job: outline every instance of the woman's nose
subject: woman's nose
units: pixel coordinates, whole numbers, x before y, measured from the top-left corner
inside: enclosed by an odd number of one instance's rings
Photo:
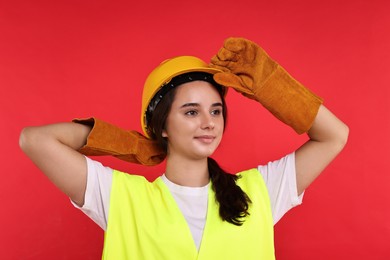
[[[209,114],[205,114],[207,115],[203,115],[202,120],[201,128],[204,129],[214,129],[215,125],[214,121],[211,115]]]

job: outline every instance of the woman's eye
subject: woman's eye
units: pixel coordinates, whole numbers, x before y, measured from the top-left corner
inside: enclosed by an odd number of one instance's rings
[[[213,115],[219,115],[223,112],[219,109],[215,110],[214,110],[210,113]]]
[[[189,111],[188,111],[184,114],[191,116],[197,115],[198,112],[195,110],[191,110]]]

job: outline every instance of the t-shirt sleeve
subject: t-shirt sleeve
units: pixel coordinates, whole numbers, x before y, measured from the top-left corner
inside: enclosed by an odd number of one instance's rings
[[[112,174],[113,170],[111,168],[103,166],[100,162],[95,161],[87,157],[85,157],[87,161],[87,167],[88,171],[87,176],[87,184],[84,201],[84,205],[81,207],[72,202],[74,206],[82,211],[104,230],[106,230],[107,224],[109,204],[110,195],[112,183]]]
[[[270,199],[274,223],[275,224],[280,220],[287,211],[296,206],[301,204],[303,197],[303,192],[299,197],[298,194],[296,180],[295,153],[292,153],[278,160],[270,162],[266,165],[258,166],[258,170],[262,175],[267,187]]]

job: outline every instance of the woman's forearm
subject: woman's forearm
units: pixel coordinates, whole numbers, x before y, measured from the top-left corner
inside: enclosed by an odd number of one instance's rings
[[[297,180],[298,194],[302,193],[318,176],[326,167],[341,151],[344,147],[347,141],[349,132],[348,126],[339,119],[322,104],[312,126],[308,133],[310,140],[308,141],[296,151],[296,164]]]

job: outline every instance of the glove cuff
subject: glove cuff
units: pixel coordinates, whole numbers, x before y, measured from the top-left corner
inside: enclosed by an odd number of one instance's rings
[[[93,128],[88,136],[86,145],[80,148],[79,152],[85,155],[92,156],[110,155],[128,162],[146,165],[156,165],[163,161],[165,157],[165,153],[158,145],[156,141],[147,138],[135,131],[127,131],[116,126],[93,117],[92,118],[80,119],[75,119],[71,122],[87,125]]]
[[[318,112],[319,108],[323,102],[323,100],[301,84],[279,65],[268,79],[263,83],[261,87],[255,90],[255,96],[258,101],[277,118],[286,124],[290,126],[299,134],[307,132],[311,127]]]

